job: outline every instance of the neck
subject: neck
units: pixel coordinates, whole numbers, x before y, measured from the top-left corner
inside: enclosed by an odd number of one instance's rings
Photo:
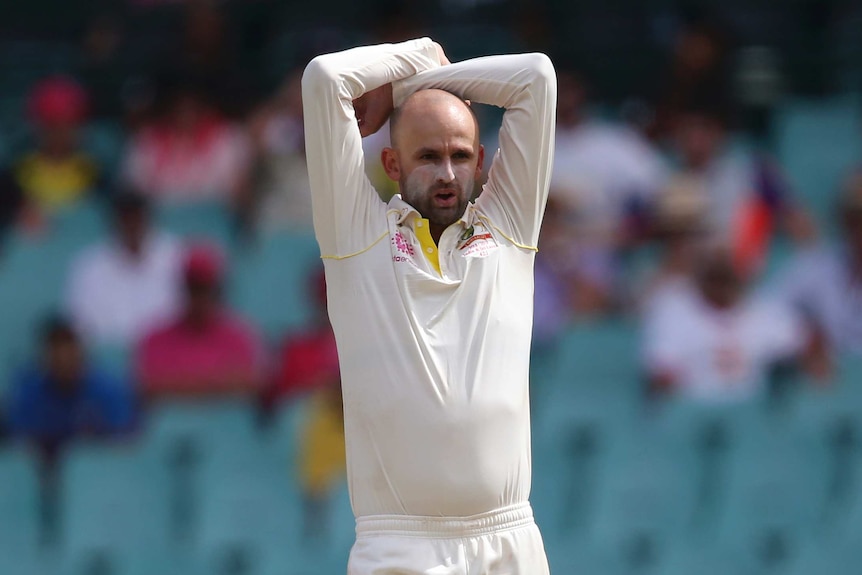
[[[443,233],[447,226],[445,226],[431,222],[429,224],[429,230],[431,237],[435,243],[439,245],[439,241]]]

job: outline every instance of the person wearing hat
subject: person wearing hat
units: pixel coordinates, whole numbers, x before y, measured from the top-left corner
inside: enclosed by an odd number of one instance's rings
[[[182,281],[184,306],[171,320],[147,334],[138,345],[135,354],[137,380],[146,398],[202,396],[257,393],[262,379],[262,349],[258,334],[249,324],[226,309],[221,300],[224,266],[221,254],[209,245],[196,245],[188,250],[184,259]]]
[[[36,132],[37,148],[23,156],[12,169],[18,185],[22,188],[31,208],[38,213],[50,212],[75,203],[99,186],[102,174],[97,162],[80,149],[78,140],[79,130],[87,115],[87,94],[79,84],[70,78],[58,76],[45,79],[39,82],[27,97],[27,108],[28,116]]]
[[[694,270],[697,259],[697,246],[703,242],[706,235],[708,210],[708,198],[699,178],[691,174],[683,173],[674,176],[657,196],[648,223],[650,235],[656,241],[658,249],[657,261],[643,280],[636,280],[637,293],[633,294],[634,302],[641,313],[648,315],[652,307],[662,299],[679,297],[680,293],[693,287]]]
[[[780,276],[775,286],[778,294],[802,312],[817,336],[812,345],[826,346],[831,356],[848,355],[862,356],[862,172],[857,171],[847,179],[837,204],[836,219],[842,238],[837,244],[813,247],[797,255]],[[823,375],[829,375],[829,367],[824,365]]]

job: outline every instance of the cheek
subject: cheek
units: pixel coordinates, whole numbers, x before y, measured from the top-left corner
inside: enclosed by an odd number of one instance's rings
[[[416,187],[425,188],[432,184],[436,180],[437,174],[437,170],[435,166],[429,165],[424,165],[415,168],[407,177],[407,181],[411,186]]]

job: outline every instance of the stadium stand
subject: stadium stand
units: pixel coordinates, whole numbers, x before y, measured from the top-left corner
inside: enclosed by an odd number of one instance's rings
[[[560,575],[859,575],[862,561],[862,360],[841,357],[831,384],[793,377],[782,394],[743,404],[706,405],[675,399],[648,400],[639,368],[637,324],[624,312],[621,317],[579,319],[533,367],[533,503],[553,572]],[[29,449],[4,439],[0,414],[0,575],[316,575],[343,573],[354,532],[347,485],[340,485],[326,507],[328,530],[311,542],[303,536],[303,503],[296,462],[308,403],[303,399],[277,406],[272,414],[262,414],[250,399],[146,404],[135,436],[120,443],[75,442],[50,470]],[[532,30],[509,2],[451,2],[426,24],[458,57],[514,49],[552,49],[583,62],[587,72],[608,72],[595,83],[595,98],[622,97],[629,72],[637,82],[658,82],[654,64],[666,49],[649,39],[672,24],[665,3],[646,3],[631,12],[587,6],[588,2],[551,2],[546,9],[554,21]],[[232,214],[218,204],[158,207],[157,222],[182,238],[214,240],[230,260],[226,299],[274,344],[313,318],[308,282],[321,265],[313,236],[275,230],[240,239]],[[105,190],[95,190],[86,201],[51,215],[37,227],[12,230],[0,245],[0,408],[11,373],[35,352],[34,329],[47,313],[61,307],[61,289],[73,253],[105,236]],[[794,95],[780,101],[774,115],[774,152],[802,200],[831,234],[833,202],[842,177],[862,160],[862,108],[857,94],[847,92],[814,99]],[[24,39],[0,21],[0,167],[6,167],[32,139],[22,104],[31,85],[45,75],[76,70],[76,41],[70,29],[83,28],[83,1],[52,12],[48,0],[18,5],[4,20],[21,17],[34,32]],[[240,42],[265,84],[277,85],[282,73],[307,59],[309,49],[323,51],[365,41],[378,31],[358,32],[360,5],[338,1],[349,29],[311,25],[337,10],[330,3],[309,4],[296,10],[266,2],[228,2],[233,21],[248,24],[254,32]],[[162,47],[162,34],[178,34],[182,7],[130,2],[126,47],[120,56],[141,91],[124,97],[147,95],[149,59]],[[82,145],[115,177],[126,137],[125,117],[94,120],[82,130]],[[859,10],[838,23],[836,74],[845,88],[859,89]],[[768,38],[803,28],[799,13],[778,14],[734,0],[725,7],[763,24]],[[129,374],[132,362],[129,348],[107,344],[88,350],[95,363],[117,374]],[[790,257],[790,246],[779,238],[767,263],[768,276]],[[648,246],[632,254],[638,268],[650,266]],[[465,16],[465,23],[447,24],[454,13]],[[480,21],[487,7],[496,17]]]

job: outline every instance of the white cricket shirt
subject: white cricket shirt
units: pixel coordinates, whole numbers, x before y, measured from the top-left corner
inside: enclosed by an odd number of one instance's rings
[[[329,311],[337,341],[343,385],[349,489],[356,516],[385,514],[458,517],[476,514],[527,501],[531,487],[528,369],[531,333],[534,253],[548,189],[553,153],[556,89],[555,72],[547,56],[536,54],[485,57],[441,67],[432,41],[423,39],[396,44],[362,47],[314,58],[303,76],[304,119],[315,228],[326,268]],[[505,107],[499,149],[482,194],[434,245],[425,220],[398,196],[383,204],[365,174],[361,139],[351,102],[359,95],[391,81],[396,106],[409,94],[423,88],[440,87],[472,101]]]

